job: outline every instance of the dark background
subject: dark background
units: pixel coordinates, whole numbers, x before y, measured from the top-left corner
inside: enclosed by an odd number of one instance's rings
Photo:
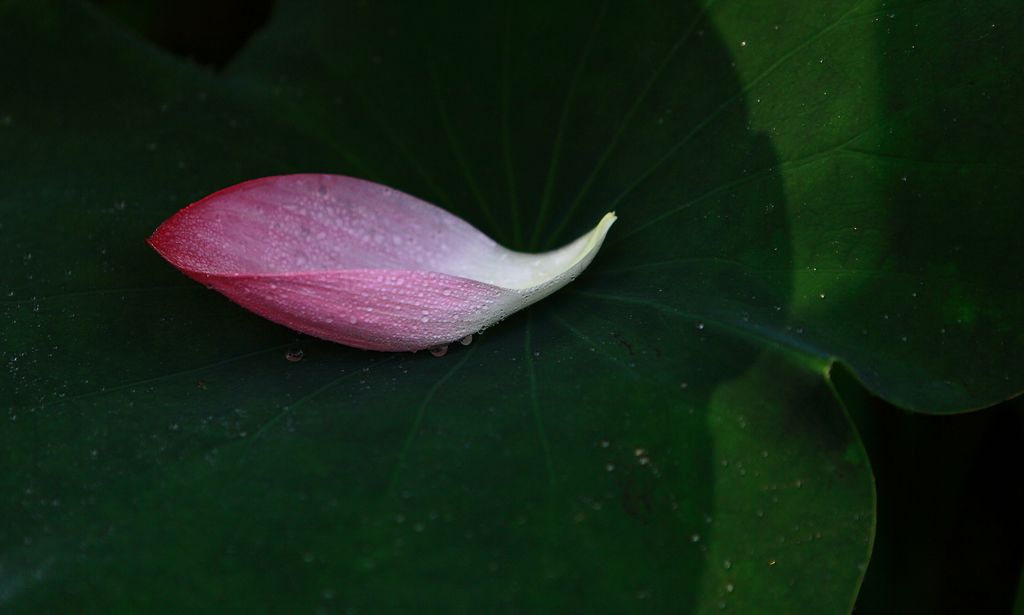
[[[1019,398],[982,411],[954,416],[937,416],[909,413],[867,394],[850,374],[838,367],[832,375],[865,443],[875,475],[878,501],[877,532],[874,551],[855,613],[1024,613],[1022,562],[1024,540],[1024,401]],[[273,7],[271,0],[183,0],[175,2],[155,0],[94,0],[94,4],[125,26],[169,52],[216,71],[225,66],[255,31],[266,22]]]

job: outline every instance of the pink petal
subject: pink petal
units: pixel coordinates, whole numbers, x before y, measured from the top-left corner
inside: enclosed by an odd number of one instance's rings
[[[543,254],[525,254],[507,250],[464,221],[415,197],[363,180],[334,175],[301,174],[257,179],[226,188],[185,208],[163,223],[148,240],[151,246],[187,275],[221,292],[247,309],[298,331],[356,347],[377,350],[417,350],[451,342],[481,330],[564,286],[590,263],[615,217],[609,213],[592,232],[560,249]]]

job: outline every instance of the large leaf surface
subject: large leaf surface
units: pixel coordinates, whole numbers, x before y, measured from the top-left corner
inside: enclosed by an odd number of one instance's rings
[[[719,2],[679,2],[645,11],[607,2],[510,5],[286,2],[223,75],[211,75],[154,51],[78,5],[44,2],[0,3],[0,127],[3,299],[1,474],[0,601],[14,611],[55,609],[73,599],[87,610],[147,612],[229,605],[236,610],[453,610],[842,612],[849,609],[867,562],[873,525],[873,492],[867,459],[826,377],[831,360],[844,360],[870,389],[890,400],[921,411],[950,412],[987,405],[1016,393],[1021,386],[1019,252],[1012,249],[1021,181],[1021,111],[1002,102],[1020,93],[1019,17],[1012,3],[984,2],[959,15],[953,4]],[[142,240],[172,211],[218,188],[253,176],[302,171],[343,172],[382,182],[444,206],[516,248],[546,248],[586,230],[608,208],[621,217],[592,268],[569,288],[444,357],[367,353],[296,336],[189,282],[147,249]],[[305,353],[296,364],[283,355],[296,345]]]

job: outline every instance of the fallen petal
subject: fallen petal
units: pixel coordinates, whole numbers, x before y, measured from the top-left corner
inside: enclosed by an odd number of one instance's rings
[[[221,292],[240,305],[271,320],[307,334],[359,348],[393,351],[440,347],[472,335],[554,292],[574,279],[594,258],[616,216],[608,212],[591,232],[559,249],[538,255],[509,251],[458,217],[414,197],[371,182],[338,175],[302,174],[261,178],[229,187],[190,205],[163,223],[147,241],[159,254],[190,277]]]

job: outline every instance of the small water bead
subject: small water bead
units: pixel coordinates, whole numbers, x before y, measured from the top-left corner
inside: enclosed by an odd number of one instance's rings
[[[297,349],[289,349],[284,355],[286,359],[290,362],[298,362],[302,360],[304,355],[303,350],[295,348]]]
[[[444,344],[430,349],[430,353],[435,357],[444,357],[448,350],[448,345]]]
[[[466,336],[460,340],[460,344],[464,346],[467,346],[471,344],[473,340],[473,334],[471,334]]]

